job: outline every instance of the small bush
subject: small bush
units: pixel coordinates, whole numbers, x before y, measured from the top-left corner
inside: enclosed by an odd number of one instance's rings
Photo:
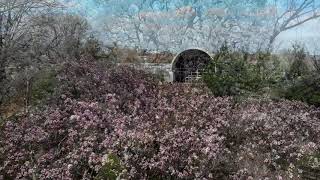
[[[296,80],[285,89],[283,90],[282,95],[285,98],[291,100],[297,100],[305,102],[311,105],[314,105],[320,107],[320,74],[311,74],[313,75],[303,76],[305,77],[300,77],[300,79]]]
[[[307,75],[310,74],[310,69],[306,62],[306,58],[307,54],[305,50],[301,45],[295,44],[292,47],[291,54],[292,62],[290,66],[289,70],[287,74],[287,78],[292,81],[293,81],[299,78]]]
[[[102,166],[98,173],[98,174],[95,178],[95,180],[115,180],[119,177],[120,177],[124,169],[118,156],[111,153],[112,154],[107,154],[103,159]]]
[[[32,104],[36,104],[42,101],[47,99],[53,95],[57,86],[56,72],[53,70],[44,70],[37,73],[32,80],[31,85],[31,102]]]
[[[320,59],[316,56],[315,56],[311,59],[313,59],[313,64],[316,71],[316,72],[320,74]]]
[[[100,55],[101,57],[103,53],[102,50],[102,43],[97,39],[93,36],[91,35],[85,42],[83,45],[82,49],[80,50],[82,50],[82,54],[88,55],[94,57],[96,59],[100,58]]]

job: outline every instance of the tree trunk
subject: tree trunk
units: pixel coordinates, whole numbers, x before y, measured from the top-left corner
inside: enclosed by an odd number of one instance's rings
[[[267,48],[267,52],[271,52],[273,50],[273,46],[277,36],[280,34],[278,31],[274,31],[276,32],[273,32],[272,36],[270,37],[269,42]]]

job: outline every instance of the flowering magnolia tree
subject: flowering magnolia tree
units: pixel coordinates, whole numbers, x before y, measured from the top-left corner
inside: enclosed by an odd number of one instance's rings
[[[320,110],[301,103],[285,101],[274,102],[251,100],[239,105],[234,104],[232,98],[226,97],[212,97],[205,88],[194,87],[187,85],[158,84],[156,80],[146,73],[125,67],[113,67],[105,69],[96,62],[80,61],[66,64],[64,69],[60,73],[60,86],[57,91],[59,95],[43,108],[34,110],[30,114],[5,123],[0,133],[0,178],[8,179],[13,178],[21,179],[26,178],[53,179],[90,179],[103,177],[108,178],[111,171],[115,177],[127,179],[239,179],[268,177],[273,179],[290,177],[299,175],[297,166],[303,157],[319,152],[320,126]]]

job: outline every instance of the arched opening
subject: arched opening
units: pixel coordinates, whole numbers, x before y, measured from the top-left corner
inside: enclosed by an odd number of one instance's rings
[[[176,82],[192,82],[197,80],[201,78],[202,72],[203,74],[205,67],[210,63],[211,59],[210,55],[203,51],[198,49],[190,49],[184,51],[177,55],[172,64],[173,77],[173,81]]]

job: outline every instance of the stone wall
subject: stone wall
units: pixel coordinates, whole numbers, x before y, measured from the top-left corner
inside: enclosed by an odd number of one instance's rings
[[[161,77],[162,78],[167,82],[173,82],[173,78],[172,65],[169,63],[129,63],[125,65],[127,65],[136,69],[143,70],[151,73]]]

